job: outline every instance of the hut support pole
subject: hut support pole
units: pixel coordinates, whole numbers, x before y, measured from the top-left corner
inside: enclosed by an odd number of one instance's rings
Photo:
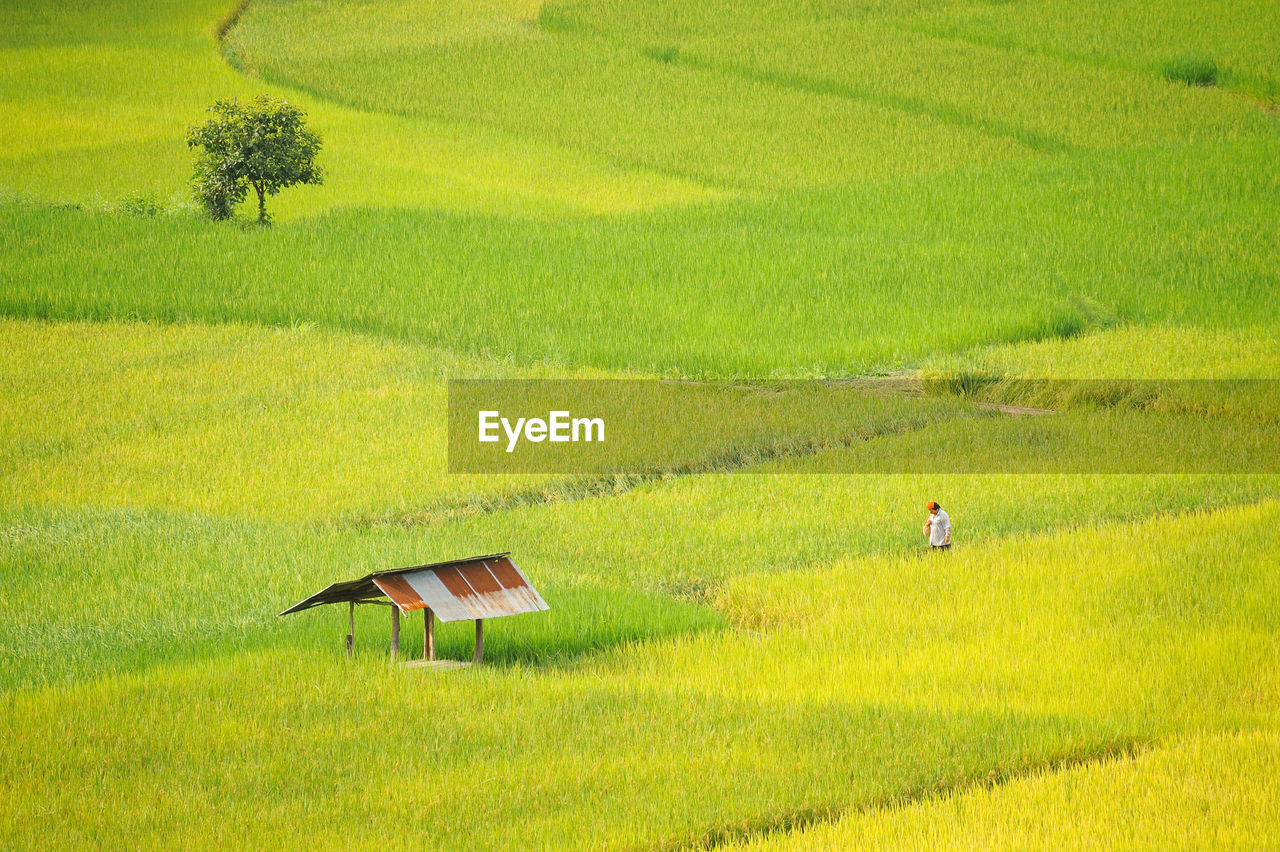
[[[483,655],[483,619],[475,619],[476,634],[475,639],[475,649],[473,658],[473,662],[478,664],[482,661]]]
[[[424,608],[424,638],[423,659],[430,661],[435,660],[435,647],[434,614],[430,608]]]
[[[393,660],[398,658],[400,647],[400,611],[398,607],[394,605],[391,607],[392,621],[391,646],[391,655]]]
[[[355,601],[349,601],[349,631],[346,637],[346,651],[348,660],[353,656],[354,636],[354,611]]]

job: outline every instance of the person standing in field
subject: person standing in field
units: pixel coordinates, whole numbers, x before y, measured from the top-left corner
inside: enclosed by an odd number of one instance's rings
[[[931,548],[935,550],[946,550],[950,548],[952,526],[948,515],[936,501],[929,501],[926,506],[930,516],[925,522],[923,530],[924,534],[929,540]]]

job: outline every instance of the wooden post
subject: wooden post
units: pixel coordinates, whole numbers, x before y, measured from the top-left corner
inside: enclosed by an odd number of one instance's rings
[[[349,601],[349,631],[346,637],[346,648],[347,658],[349,659],[353,656],[354,636],[354,611],[355,601]]]
[[[434,621],[434,614],[430,608],[424,608],[424,640],[423,659],[430,661],[435,660],[435,644]]]
[[[391,655],[393,660],[398,658],[400,647],[400,609],[393,604],[391,608],[392,618]]]
[[[475,619],[476,634],[475,643],[475,649],[473,658],[473,662],[478,664],[482,661],[483,653],[483,619]]]

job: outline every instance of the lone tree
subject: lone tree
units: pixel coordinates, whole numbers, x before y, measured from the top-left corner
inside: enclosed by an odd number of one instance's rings
[[[215,220],[229,219],[252,185],[258,197],[258,223],[269,223],[265,199],[294,184],[321,184],[324,177],[314,161],[321,147],[320,137],[305,126],[305,113],[282,99],[263,94],[244,105],[233,99],[218,100],[209,107],[212,118],[188,130],[187,141],[190,148],[199,149],[195,157],[193,183],[195,197]]]

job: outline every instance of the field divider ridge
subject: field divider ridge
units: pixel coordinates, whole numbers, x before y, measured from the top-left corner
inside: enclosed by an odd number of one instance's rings
[[[977,117],[959,109],[932,106],[917,98],[894,97],[844,83],[797,74],[787,74],[759,69],[744,63],[715,62],[679,49],[664,51],[658,56],[652,49],[638,48],[602,30],[572,19],[543,15],[538,20],[546,31],[597,40],[620,50],[632,51],[655,62],[736,78],[752,83],[879,106],[916,117],[929,118],[952,126],[976,131],[992,137],[1010,139],[1032,151],[1043,154],[1075,153],[1080,149],[1066,141],[1002,122]]]
[[[896,809],[941,798],[952,798],[972,791],[993,789],[1022,779],[1067,771],[1092,765],[1133,761],[1161,745],[1160,739],[1122,738],[1113,743],[1011,767],[999,767],[947,783],[925,785],[890,796],[872,799],[850,805],[809,808],[777,815],[747,824],[713,829],[697,839],[683,843],[653,847],[652,852],[713,852],[743,842],[790,834],[824,823],[833,823],[847,816],[884,809]]]

